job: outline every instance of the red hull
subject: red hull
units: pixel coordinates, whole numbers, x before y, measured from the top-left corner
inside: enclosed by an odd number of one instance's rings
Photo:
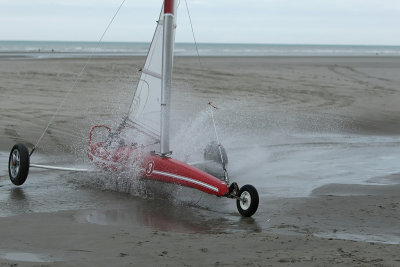
[[[138,148],[134,146],[124,146],[117,148],[108,148],[104,142],[93,144],[89,141],[89,147],[88,156],[90,160],[103,169],[115,171],[122,171],[128,169],[131,162],[139,162],[140,166],[143,170],[141,174],[143,177],[159,181],[177,184],[197,189],[206,193],[218,196],[223,196],[228,194],[229,190],[226,182],[222,181],[217,178],[194,167],[180,161],[167,157],[163,157],[156,154],[148,153],[142,151]],[[89,140],[91,140],[90,134]]]
[[[219,196],[223,196],[227,194],[229,190],[225,182],[194,167],[180,161],[170,158],[161,157],[157,155],[150,154],[146,159],[143,165],[145,169],[144,173],[146,177],[160,181],[178,184],[189,187],[195,188],[207,193]]]

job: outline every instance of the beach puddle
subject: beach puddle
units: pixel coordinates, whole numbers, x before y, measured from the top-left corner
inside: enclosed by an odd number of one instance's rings
[[[222,233],[245,232],[250,233],[261,232],[262,228],[256,220],[252,218],[245,218],[227,215],[222,217],[217,215],[211,215],[209,211],[199,212],[195,212],[188,208],[182,207],[178,209],[174,208],[168,210],[160,211],[150,209],[145,211],[136,208],[128,209],[116,209],[81,211],[75,217],[78,222],[83,223],[91,223],[101,225],[113,225],[136,226],[147,227],[152,229],[166,232],[195,233],[203,234],[208,233]]]
[[[53,262],[56,260],[49,256],[41,254],[32,253],[24,252],[0,252],[0,258],[8,260],[16,261],[29,262],[41,262],[45,263],[49,262]]]
[[[210,229],[209,228],[198,224],[192,220],[188,221],[177,218],[180,217],[173,214],[167,215],[161,212],[155,212],[132,209],[112,209],[108,210],[97,210],[81,212],[75,218],[80,222],[87,222],[100,225],[135,225],[147,227],[162,231],[189,233],[203,233]]]
[[[391,244],[396,245],[400,244],[400,237],[399,237],[395,235],[384,235],[386,234],[378,235],[365,235],[348,233],[342,232],[344,233],[337,233],[333,234],[329,233],[322,233],[314,234],[314,236],[324,238],[330,238],[348,240],[366,242],[370,243],[374,243]]]

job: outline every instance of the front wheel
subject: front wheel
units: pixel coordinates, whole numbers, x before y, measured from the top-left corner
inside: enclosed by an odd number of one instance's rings
[[[244,185],[239,191],[238,195],[239,199],[237,199],[237,208],[240,214],[244,217],[251,217],[257,210],[259,203],[259,198],[258,193],[255,187],[251,185]]]
[[[9,172],[9,176],[12,183],[19,186],[23,184],[28,176],[30,163],[29,152],[27,148],[24,144],[20,143],[19,143],[15,145],[14,145],[11,151],[9,159],[9,163],[8,168]]]

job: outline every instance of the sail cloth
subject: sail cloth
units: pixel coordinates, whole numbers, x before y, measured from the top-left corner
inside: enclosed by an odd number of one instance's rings
[[[130,109],[128,116],[129,122],[135,127],[157,139],[160,140],[161,108],[161,84],[162,62],[163,38],[163,26],[164,8],[162,8],[155,32],[150,46],[144,66],[141,71],[141,75],[136,90]],[[174,10],[174,25],[176,25],[176,4]],[[175,36],[175,28],[174,26],[173,35],[173,39]]]

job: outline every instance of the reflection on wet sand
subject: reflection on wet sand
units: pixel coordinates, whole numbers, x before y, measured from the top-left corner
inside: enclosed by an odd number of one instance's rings
[[[9,191],[8,199],[7,204],[7,208],[11,208],[20,212],[24,212],[25,213],[29,212],[30,207],[32,204],[27,196],[24,191],[24,188],[18,187],[12,187]]]
[[[169,201],[151,200],[144,200],[136,199],[132,201],[127,206],[111,209],[98,209],[79,212],[76,216],[77,222],[87,222],[102,225],[122,225],[126,226],[133,225],[139,225],[151,228],[156,230],[187,233],[205,233],[228,232],[261,232],[261,228],[255,220],[251,218],[243,218],[239,216],[235,216],[230,218],[221,217],[221,215],[210,216],[204,216],[205,210],[196,209],[191,206],[183,205],[176,206]]]
[[[24,192],[24,189],[20,187],[12,187],[10,191],[10,200],[22,202],[27,200],[27,198]]]

